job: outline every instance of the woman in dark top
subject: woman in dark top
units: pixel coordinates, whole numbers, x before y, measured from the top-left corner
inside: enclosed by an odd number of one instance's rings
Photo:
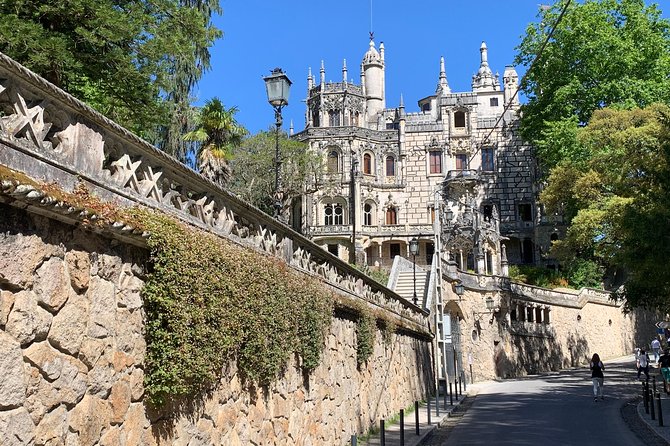
[[[599,355],[596,352],[591,359],[590,366],[592,377],[593,387],[594,401],[597,402],[599,396],[602,401],[604,399],[603,392],[603,384],[604,380],[603,371],[605,368],[603,364],[600,359]]]

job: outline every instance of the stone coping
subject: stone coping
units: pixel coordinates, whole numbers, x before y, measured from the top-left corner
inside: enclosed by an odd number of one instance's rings
[[[356,296],[372,305],[381,307],[419,326],[428,327],[428,313],[323,249],[289,227],[221,188],[176,160],[19,64],[0,52],[0,164],[22,173],[38,182],[55,183],[66,192],[83,183],[95,196],[125,206],[142,205],[162,211],[183,221],[263,252],[282,258],[293,267],[317,276],[331,285]],[[10,200],[24,200],[35,212],[48,212],[70,222],[84,218],[76,210],[58,209],[52,198],[38,196],[39,192],[19,184],[6,194]],[[117,222],[120,230],[112,233],[136,244],[141,243],[142,234],[136,234],[122,222]]]

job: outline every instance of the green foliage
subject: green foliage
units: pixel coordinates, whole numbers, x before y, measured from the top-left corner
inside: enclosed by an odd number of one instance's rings
[[[381,319],[380,324],[382,338],[385,344],[390,345],[393,340],[393,336],[397,329],[397,325],[393,321],[383,318],[385,319]]]
[[[565,210],[568,227],[565,238],[553,244],[551,254],[560,260],[574,286],[597,286],[601,285],[603,271],[615,272],[617,281],[613,283],[614,287],[621,285],[620,278],[624,271],[628,279],[617,295],[625,297],[628,307],[642,306],[667,311],[670,306],[667,299],[670,282],[664,270],[666,253],[670,248],[670,240],[661,234],[670,233],[670,215],[667,204],[670,200],[670,108],[666,105],[656,104],[643,109],[622,110],[606,109],[595,111],[588,125],[578,131],[577,140],[590,156],[584,161],[564,160],[551,171],[547,185],[541,195],[541,200],[549,212]]]
[[[207,101],[203,107],[198,110],[195,129],[185,134],[182,139],[195,143],[195,155],[200,173],[212,181],[222,186],[226,185],[230,181],[231,171],[228,161],[231,157],[235,148],[241,144],[243,138],[247,133],[246,129],[237,123],[234,116],[238,110],[234,107],[226,108],[220,100],[216,97]]]
[[[149,239],[153,267],[143,291],[147,317],[147,346],[145,387],[151,403],[157,406],[206,390],[216,383],[227,361],[236,359],[240,373],[254,385],[267,385],[277,377],[293,351],[301,356],[305,370],[313,370],[318,363],[332,315],[333,302],[332,293],[326,290],[319,281],[295,272],[282,261],[238,246],[218,237],[186,228],[169,218],[142,211],[135,211],[151,235]]]
[[[0,51],[6,54],[127,128],[150,140],[155,141],[160,127],[168,125],[176,103],[190,100],[189,94],[202,73],[209,65],[208,49],[221,34],[209,21],[212,12],[220,11],[217,0],[199,2],[202,7],[196,8],[188,0],[160,0],[149,2],[142,0],[79,0],[53,1],[31,0],[7,0],[0,2]]]
[[[368,308],[361,305],[358,309],[358,318],[356,324],[357,348],[357,363],[359,367],[363,366],[373,354],[376,330],[376,323],[375,318],[371,311]]]
[[[274,196],[276,136],[276,131],[261,131],[243,141],[233,152],[233,157],[230,164],[233,172],[233,176],[229,185],[231,191],[270,215],[274,212],[275,197]],[[289,209],[294,199],[313,191],[316,180],[320,175],[322,161],[320,157],[309,151],[306,144],[289,138],[286,133],[280,132],[279,137],[280,156],[282,161],[280,168],[280,177],[283,195],[281,201],[282,207],[281,212],[285,215]]]
[[[522,129],[525,138],[540,145],[543,165],[548,169],[556,165],[559,160],[576,155],[581,158],[584,153],[572,144],[560,147],[560,140],[569,140],[571,123],[587,124],[595,110],[610,106],[629,108],[636,106],[644,107],[655,102],[670,100],[670,79],[667,75],[670,70],[670,21],[663,19],[656,5],[646,6],[642,0],[587,0],[583,2],[572,2],[541,56],[527,74],[522,89],[529,101],[523,106]],[[551,28],[556,22],[565,2],[561,1],[540,10],[538,23],[529,25],[515,62],[529,67],[538,54]]]
[[[568,286],[568,280],[560,273],[552,269],[545,268],[528,265],[511,265],[509,268],[509,276],[512,280],[536,286],[547,288],[551,288],[564,287]]]

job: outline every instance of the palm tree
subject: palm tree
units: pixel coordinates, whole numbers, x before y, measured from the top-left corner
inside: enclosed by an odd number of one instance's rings
[[[247,133],[246,129],[237,123],[234,116],[238,109],[234,107],[226,108],[218,98],[214,97],[206,102],[204,106],[199,110],[196,119],[196,128],[183,136],[184,140],[196,143],[196,159],[199,172],[207,178],[221,186],[225,185],[230,180],[231,170],[228,161],[234,148],[240,145],[243,138]]]

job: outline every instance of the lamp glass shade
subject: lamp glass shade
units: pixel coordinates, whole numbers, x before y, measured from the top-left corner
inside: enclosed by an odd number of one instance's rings
[[[487,310],[493,310],[495,306],[495,304],[494,299],[489,296],[489,297],[486,298],[486,306]]]
[[[464,293],[464,286],[463,284],[459,282],[454,285],[454,290],[457,295],[462,296]]]
[[[415,256],[419,254],[419,243],[418,239],[415,237],[410,240],[409,244],[409,248],[410,252],[413,256]]]
[[[273,70],[271,75],[263,78],[265,82],[268,101],[273,107],[282,107],[288,105],[289,94],[289,90],[292,83],[286,75],[279,67]]]

